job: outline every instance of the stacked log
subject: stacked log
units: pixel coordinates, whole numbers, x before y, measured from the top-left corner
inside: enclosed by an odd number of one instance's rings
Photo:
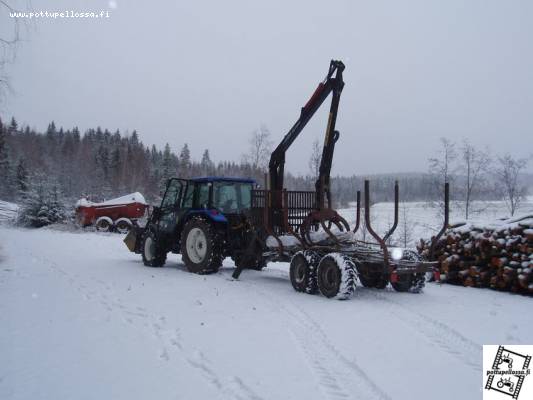
[[[431,241],[421,239],[418,248],[419,253],[430,259],[439,261],[440,281],[448,283],[472,287],[491,288],[497,290],[533,295],[533,215],[527,215],[521,217],[500,221],[484,226],[463,223],[451,227],[440,239],[436,244],[432,256],[430,254]]]

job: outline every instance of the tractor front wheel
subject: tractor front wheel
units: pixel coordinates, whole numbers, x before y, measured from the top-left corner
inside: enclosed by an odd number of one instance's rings
[[[160,246],[157,242],[155,233],[150,230],[146,230],[142,237],[141,246],[141,250],[143,262],[145,266],[154,267],[161,267],[165,264],[167,256],[166,252],[161,250]]]
[[[182,232],[180,244],[180,248],[183,260],[188,270],[193,273],[204,274],[217,272],[222,263],[223,253],[221,244],[213,226],[202,218],[193,218],[185,224]]]

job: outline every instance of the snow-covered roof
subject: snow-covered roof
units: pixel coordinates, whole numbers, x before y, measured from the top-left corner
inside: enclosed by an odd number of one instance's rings
[[[84,198],[81,199],[76,202],[76,207],[81,207],[102,206],[118,205],[136,203],[147,204],[145,199],[143,195],[139,192],[135,192],[130,194],[98,203],[94,203]]]

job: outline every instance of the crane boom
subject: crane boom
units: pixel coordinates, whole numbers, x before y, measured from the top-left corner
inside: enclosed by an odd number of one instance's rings
[[[329,188],[330,174],[335,143],[339,137],[339,133],[335,129],[336,120],[340,97],[344,84],[342,74],[345,67],[341,61],[335,60],[331,60],[329,70],[327,76],[318,86],[306,105],[301,109],[301,113],[299,119],[295,123],[272,153],[269,164],[270,185],[270,189],[274,191],[283,191],[285,156],[286,152],[328,96],[333,93],[325,136],[318,178],[315,185],[316,186],[317,206],[323,209],[324,201],[324,193],[329,201],[330,199]]]

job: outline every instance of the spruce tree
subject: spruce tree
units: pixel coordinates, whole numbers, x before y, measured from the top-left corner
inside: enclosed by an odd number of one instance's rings
[[[11,168],[9,160],[9,151],[7,143],[7,132],[0,119],[0,194],[1,198],[6,199],[12,199],[11,188]]]
[[[172,165],[172,156],[169,144],[166,142],[163,154],[163,158],[161,167],[160,188],[165,188],[167,180],[173,176]]]
[[[185,178],[190,176],[191,161],[191,157],[189,148],[187,143],[185,143],[180,153],[179,160],[179,176]]]
[[[13,135],[17,133],[18,133],[18,124],[15,119],[16,118],[12,117],[10,124],[8,128],[8,133],[9,135]]]
[[[207,149],[206,149],[203,154],[200,166],[201,168],[201,173],[204,175],[209,175],[213,172],[214,165],[210,158],[209,150]]]
[[[16,173],[16,183],[18,195],[23,198],[28,189],[28,172],[25,165],[24,159],[20,158],[17,166]]]

